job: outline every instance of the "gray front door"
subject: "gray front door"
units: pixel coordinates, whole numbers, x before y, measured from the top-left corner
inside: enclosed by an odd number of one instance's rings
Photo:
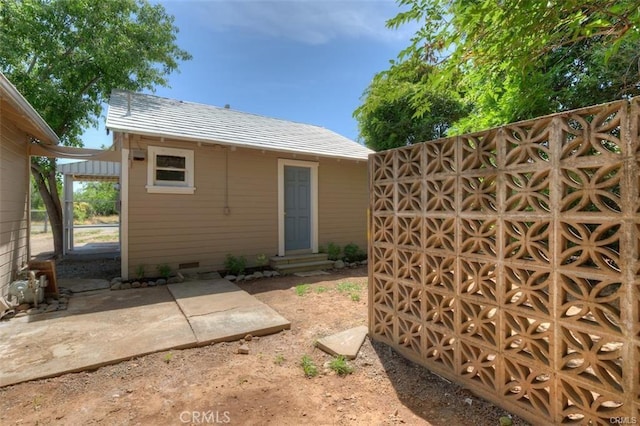
[[[310,168],[304,167],[284,166],[284,180],[285,246],[285,251],[311,249],[311,172]]]

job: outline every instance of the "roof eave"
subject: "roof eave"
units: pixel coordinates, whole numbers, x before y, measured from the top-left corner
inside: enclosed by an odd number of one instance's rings
[[[187,137],[166,132],[152,132],[129,128],[113,126],[107,122],[106,127],[110,131],[134,134],[153,137],[164,137],[187,142],[199,142],[203,143],[249,149],[261,151],[280,152],[285,152],[293,154],[310,156],[314,157],[333,158],[343,160],[358,161],[362,161],[366,162],[370,153],[359,157],[343,155],[335,155],[322,153],[318,153],[291,149],[267,147],[237,143],[226,141],[221,141],[213,139],[193,137]]]
[[[43,142],[51,144],[59,144],[59,138],[56,134],[46,122],[27,100],[23,96],[11,82],[0,72],[0,88],[4,94],[8,97],[11,103],[15,105],[38,130],[43,134],[39,136],[32,135]],[[45,136],[46,140],[41,140],[41,136]]]

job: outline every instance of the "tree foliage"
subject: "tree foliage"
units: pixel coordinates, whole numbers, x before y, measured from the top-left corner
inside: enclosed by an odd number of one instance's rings
[[[423,95],[421,88],[428,80],[433,68],[415,56],[409,60],[401,62],[393,62],[389,70],[378,73],[363,94],[363,104],[353,113],[359,124],[360,136],[368,147],[376,151],[398,147],[443,137],[451,124],[466,114],[464,106],[453,93],[431,91],[428,96],[429,112],[418,115],[415,98],[418,94]]]
[[[114,182],[109,182],[98,181],[94,182],[87,182],[79,189],[74,192],[74,200],[80,202],[86,202],[90,207],[90,215],[105,216],[114,215],[118,214],[118,190]]]
[[[534,0],[398,0],[399,5],[405,9],[387,22],[391,29],[416,21],[420,26],[406,49],[400,53],[400,61],[413,62],[416,56],[433,67],[428,77],[415,86],[411,101],[416,117],[427,115],[432,108],[432,93],[448,93],[453,89],[469,110],[469,114],[460,118],[448,129],[449,134],[468,132],[564,110],[610,101],[640,94],[640,10],[637,0],[552,0],[543,2]]]
[[[190,55],[176,45],[177,26],[161,5],[150,3],[146,0],[0,0],[0,69],[12,82],[57,133],[64,145],[81,146],[80,136],[87,127],[96,125],[102,112],[102,106],[114,88],[137,91],[168,85],[167,76],[178,68],[180,61],[190,60]],[[38,159],[31,164],[34,177],[51,219],[56,253],[62,252],[62,215],[56,183],[55,160]]]

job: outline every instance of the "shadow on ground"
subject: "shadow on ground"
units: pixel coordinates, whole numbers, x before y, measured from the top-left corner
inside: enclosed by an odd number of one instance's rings
[[[510,415],[508,412],[475,395],[469,390],[448,380],[405,358],[388,345],[371,340],[371,345],[378,356],[389,379],[395,390],[400,401],[417,416],[435,426],[449,426],[453,424],[468,424],[492,426],[498,425],[500,417]],[[513,425],[529,425],[525,421],[512,415]],[[460,406],[465,406],[464,418],[460,418]],[[423,395],[439,395],[435,398],[426,400]]]

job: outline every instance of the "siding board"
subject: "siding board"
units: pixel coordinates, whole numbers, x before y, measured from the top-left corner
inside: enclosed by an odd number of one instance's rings
[[[133,136],[131,148],[146,149],[148,145],[190,149],[195,150],[195,193],[190,195],[150,194],[146,193],[147,162],[133,162],[129,170],[129,275],[133,274],[137,265],[148,265],[147,270],[153,270],[158,264],[167,263],[174,269],[178,263],[198,261],[201,268],[222,269],[226,254],[244,255],[252,266],[258,254],[276,255],[278,246],[278,220],[277,216],[278,184],[278,158],[293,158],[289,155],[243,149],[228,151],[207,146],[199,147],[194,143],[167,140],[161,142],[152,138]],[[366,211],[368,203],[367,182],[367,168],[365,162],[339,161],[332,159],[308,157],[297,155],[296,160],[318,161],[319,168],[319,241],[321,245],[333,242],[343,245],[353,241],[364,248],[366,244]],[[230,215],[224,215],[226,186]],[[228,181],[225,183],[225,165],[228,160]]]
[[[29,161],[27,153],[26,135],[4,117],[5,112],[3,109],[0,113],[0,233],[0,295],[6,298],[8,291],[8,285],[15,277],[15,270],[27,262],[27,249],[28,243],[27,216],[29,187],[28,175]]]

